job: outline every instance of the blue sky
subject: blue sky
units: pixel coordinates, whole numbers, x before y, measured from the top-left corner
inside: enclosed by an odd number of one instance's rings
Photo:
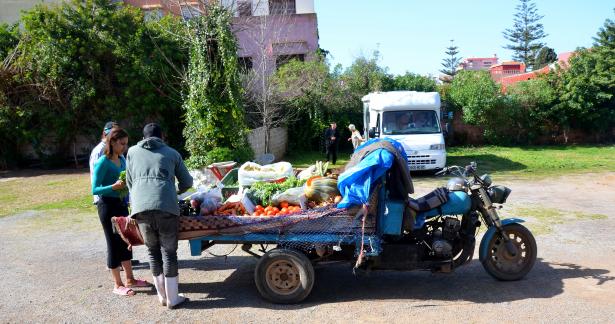
[[[468,0],[464,1],[446,0],[315,0],[315,9],[317,14],[320,46],[333,54],[330,60],[333,65],[339,63],[347,68],[357,56],[370,55],[377,48],[382,56],[380,64],[389,68],[389,73],[400,74],[407,72],[438,75],[445,49],[453,38],[459,49],[461,57],[488,57],[496,53],[501,61],[511,59],[511,52],[502,48],[507,42],[502,35],[503,30],[512,27],[515,9],[519,1],[507,0]],[[615,20],[615,2],[602,0],[535,0],[539,15],[545,15],[541,21],[548,36],[544,40],[548,46],[554,48],[557,53],[571,51],[580,46],[587,47],[592,45],[594,36],[607,18]]]

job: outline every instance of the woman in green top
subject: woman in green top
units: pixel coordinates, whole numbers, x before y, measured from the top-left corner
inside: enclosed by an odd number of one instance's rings
[[[107,136],[107,143],[104,153],[95,164],[92,183],[92,194],[97,195],[101,198],[97,203],[98,214],[104,231],[107,245],[107,267],[111,270],[115,286],[113,292],[120,295],[131,296],[136,293],[130,287],[145,287],[150,286],[148,282],[134,278],[131,265],[132,253],[119,235],[113,232],[111,218],[115,216],[125,216],[129,214],[126,203],[120,197],[118,191],[125,188],[126,184],[118,178],[120,174],[126,167],[126,161],[122,154],[126,151],[128,143],[128,134],[122,128],[114,128]],[[120,264],[125,270],[127,285],[123,284],[120,274]]]

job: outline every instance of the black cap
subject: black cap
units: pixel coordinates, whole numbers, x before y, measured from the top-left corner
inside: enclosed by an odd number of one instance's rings
[[[155,137],[162,138],[162,130],[160,126],[156,123],[151,123],[146,125],[143,129],[143,134],[144,138]]]
[[[106,134],[104,135],[108,135],[113,127],[118,125],[117,123],[113,121],[110,121],[105,124],[103,131]]]

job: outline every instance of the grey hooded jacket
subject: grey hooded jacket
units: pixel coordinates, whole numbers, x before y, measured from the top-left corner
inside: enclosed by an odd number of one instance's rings
[[[193,185],[193,181],[179,153],[164,143],[160,138],[150,137],[141,141],[129,149],[127,154],[126,181],[130,192],[131,210],[131,216],[146,211],[157,210],[179,215],[177,194],[184,192]],[[178,181],[178,189],[175,185],[175,177]]]

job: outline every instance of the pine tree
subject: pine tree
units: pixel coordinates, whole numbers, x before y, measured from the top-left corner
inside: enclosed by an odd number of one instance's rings
[[[556,61],[557,59],[557,55],[553,49],[549,47],[545,46],[546,47],[541,48],[535,58],[534,65],[534,69],[539,69],[547,65]]]
[[[454,40],[450,40],[451,44],[448,48],[447,46],[445,53],[448,57],[444,58],[442,64],[443,68],[440,72],[450,77],[454,77],[457,72],[456,70],[462,58],[457,57],[458,52],[458,47],[454,45]]]
[[[504,37],[512,43],[503,47],[514,51],[513,59],[525,63],[528,68],[534,69],[534,60],[538,51],[546,44],[539,41],[548,35],[544,33],[543,25],[539,22],[544,16],[537,14],[536,5],[530,0],[520,0],[520,4],[516,6],[516,11],[513,27],[503,32]]]

